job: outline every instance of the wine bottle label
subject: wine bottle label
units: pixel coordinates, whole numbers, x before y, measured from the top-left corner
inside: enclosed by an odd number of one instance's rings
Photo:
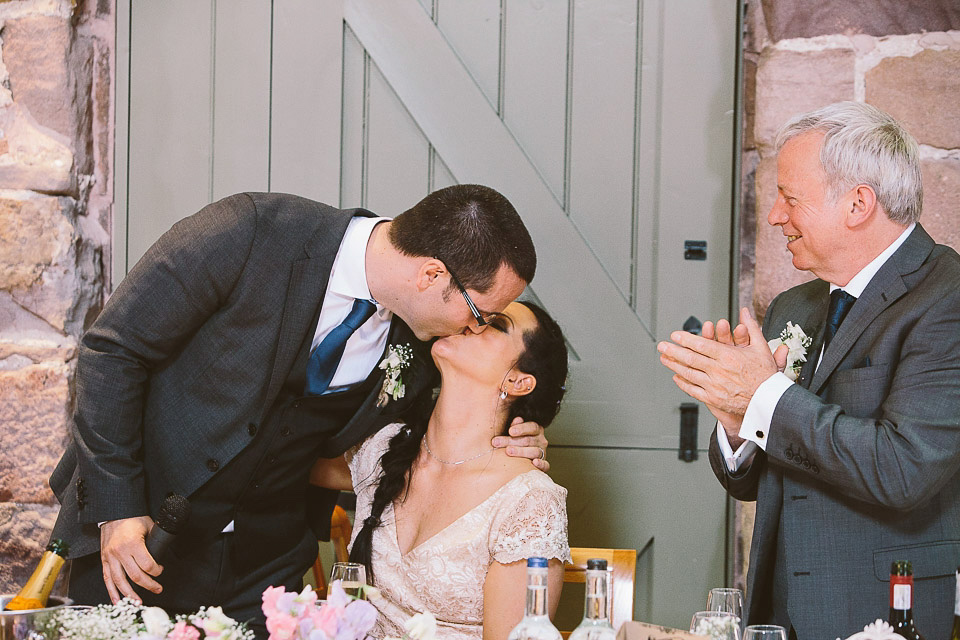
[[[910,584],[894,584],[892,587],[892,595],[891,604],[892,608],[900,610],[912,609],[912,589]]]

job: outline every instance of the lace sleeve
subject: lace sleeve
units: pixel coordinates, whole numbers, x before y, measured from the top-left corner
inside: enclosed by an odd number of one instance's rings
[[[376,479],[379,461],[381,457],[388,447],[390,438],[404,425],[398,423],[391,423],[361,443],[349,449],[344,455],[351,473],[355,491],[372,480]]]
[[[571,561],[567,531],[566,490],[548,480],[549,485],[530,488],[496,525],[491,533],[491,554],[494,560],[504,565],[535,556]]]

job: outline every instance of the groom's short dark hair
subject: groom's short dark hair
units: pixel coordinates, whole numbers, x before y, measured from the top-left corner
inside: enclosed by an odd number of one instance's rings
[[[536,254],[532,240],[519,215],[508,199],[494,189],[480,185],[466,184],[447,187],[431,193],[411,208],[396,217],[390,227],[390,241],[401,253],[412,256],[432,257],[441,260],[458,278],[464,287],[482,293],[489,291],[501,265],[505,265],[528,284],[533,279],[536,268]]]

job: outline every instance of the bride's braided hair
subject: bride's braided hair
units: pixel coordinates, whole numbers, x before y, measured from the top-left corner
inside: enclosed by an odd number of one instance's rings
[[[566,389],[565,384],[568,369],[566,344],[560,326],[542,309],[533,303],[522,301],[533,313],[537,321],[537,327],[524,333],[524,350],[518,359],[515,368],[536,378],[536,385],[531,393],[514,398],[509,407],[507,418],[500,432],[504,435],[515,417],[522,416],[524,420],[536,422],[544,427],[548,426],[557,414]],[[428,422],[437,401],[429,389],[417,398],[403,416],[406,426],[390,439],[389,447],[380,460],[382,471],[374,496],[370,516],[363,520],[350,553],[350,561],[365,564],[369,583],[375,584],[372,562],[372,534],[381,523],[380,519],[386,506],[399,498],[406,489],[426,431]]]

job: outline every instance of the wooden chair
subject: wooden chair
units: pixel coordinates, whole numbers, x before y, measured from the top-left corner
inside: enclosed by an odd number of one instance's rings
[[[334,547],[335,562],[347,562],[349,557],[348,546],[352,532],[352,526],[346,512],[341,506],[337,505],[334,509],[331,521],[331,542]],[[326,598],[327,586],[326,575],[319,554],[313,566],[313,575],[315,582],[315,588],[318,598],[322,599]]]
[[[633,614],[635,580],[636,574],[637,552],[633,549],[618,549],[573,547],[571,550],[572,562],[564,565],[564,583],[586,583],[586,567],[588,559],[599,558],[606,559],[608,564],[608,614],[614,629],[618,629],[625,621],[632,620]],[[573,631],[561,631],[561,635],[566,639]]]

